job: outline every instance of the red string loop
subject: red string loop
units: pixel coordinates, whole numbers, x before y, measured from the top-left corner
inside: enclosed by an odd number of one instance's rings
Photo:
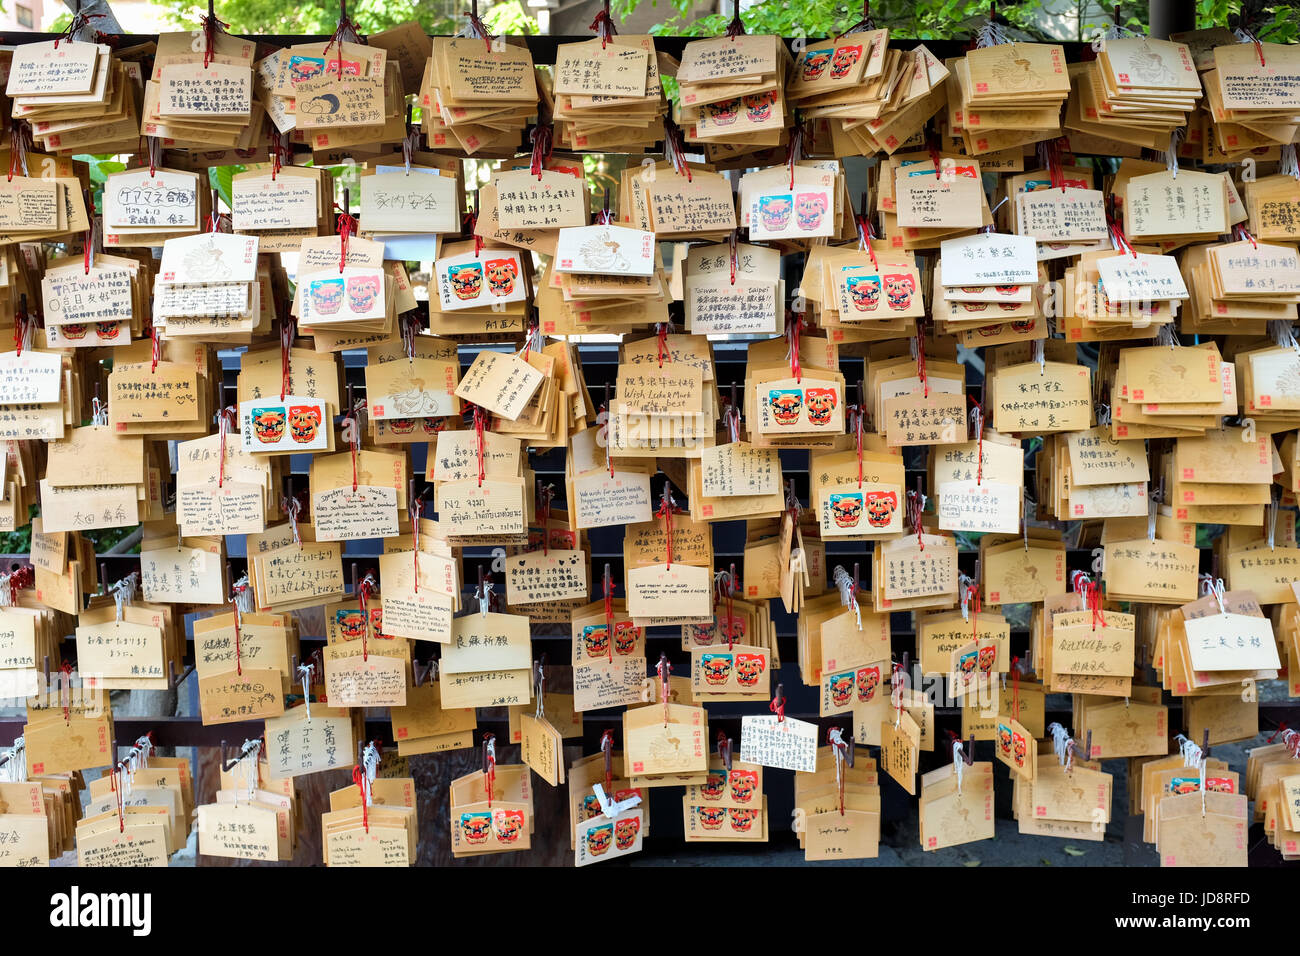
[[[875,254],[872,241],[878,238],[875,234],[874,227],[864,211],[862,214],[855,216],[860,240],[860,246],[864,248],[870,258],[873,268],[880,268]]]
[[[291,155],[287,138],[277,129],[271,129],[268,149],[272,166],[271,177],[274,182],[285,161],[290,159]]]
[[[209,66],[215,54],[215,47],[217,34],[227,28],[228,24],[219,20],[216,16],[201,15],[200,20],[205,39],[204,60],[204,69]]]
[[[923,552],[925,548],[922,535],[923,531],[922,515],[924,506],[923,501],[923,495],[918,490],[907,490],[907,508],[909,520],[916,534],[919,549]]]
[[[481,251],[483,244],[482,237],[475,233],[477,223],[478,215],[476,211],[471,211],[464,214],[463,220],[464,226],[464,230],[473,236],[474,244],[474,253],[477,259]]]
[[[124,833],[125,826],[124,823],[124,793],[121,778],[120,764],[111,771],[110,786],[115,794],[116,800],[117,810],[119,818],[119,832]]]
[[[493,36],[489,31],[477,12],[477,3],[475,3],[473,10],[464,14],[468,18],[471,35],[484,39],[486,51],[490,53],[492,49]]]
[[[922,386],[924,397],[928,399],[929,392],[926,365],[925,345],[924,334],[920,322],[918,322],[915,340],[916,357],[918,377]]]
[[[1086,595],[1088,609],[1092,611],[1092,628],[1095,632],[1099,621],[1102,627],[1107,627],[1102,606],[1102,598],[1100,586],[1097,582],[1089,582]]]
[[[551,502],[555,495],[554,486],[546,485],[539,489],[540,508],[542,531],[542,547],[544,555],[549,555],[549,524],[551,513]]]
[[[369,788],[367,776],[365,770],[359,765],[354,765],[352,776],[353,781],[360,791],[361,799],[361,806],[363,813],[363,827],[366,833],[369,834],[368,819],[368,807],[367,792]]]
[[[855,446],[858,468],[858,484],[861,489],[864,482],[864,470],[863,449],[865,408],[862,404],[851,408],[855,438]]]
[[[540,180],[545,169],[551,158],[553,139],[553,128],[551,124],[539,124],[531,131],[532,152],[530,162],[530,173]]]
[[[734,584],[729,573],[725,596],[726,624],[728,643],[728,650],[730,651],[734,642]]]
[[[15,175],[28,176],[27,151],[33,145],[33,141],[30,124],[26,120],[14,119],[11,123],[9,132],[10,160],[7,180],[12,181]]]
[[[600,749],[605,756],[605,789],[608,796],[612,790],[612,771],[613,737],[613,730],[607,729],[603,732],[600,744]]]
[[[606,575],[604,582],[604,608],[606,628],[606,639],[609,663],[613,663],[613,648],[615,632],[613,601],[613,593],[615,586],[611,576]]]
[[[790,175],[789,187],[792,191],[795,186],[795,169],[803,154],[803,147],[804,129],[802,124],[796,123],[792,131],[787,150],[787,163]]]
[[[665,153],[671,162],[677,175],[685,175],[689,183],[693,181],[693,175],[685,156],[684,140],[680,127],[670,118],[666,117],[664,121],[664,143]]]
[[[1018,721],[1019,713],[1019,677],[1020,675],[1019,666],[1020,657],[1012,657],[1011,666],[1013,689],[1012,714],[1014,720]]]
[[[353,22],[348,15],[346,9],[346,0],[340,0],[340,17],[335,30],[325,47],[323,52],[328,53],[331,47],[337,42],[339,46],[337,57],[334,63],[336,74],[341,77],[343,73],[343,44],[348,41],[360,43],[361,39]],[[328,75],[330,65],[328,62],[325,71]]]
[[[17,356],[21,358],[24,343],[26,338],[28,324],[30,320],[25,310],[21,306],[15,311],[14,320],[14,343]]]
[[[604,0],[603,8],[597,13],[589,29],[597,33],[601,40],[603,50],[611,39],[617,35],[617,31],[611,16],[609,0]]]
[[[725,35],[729,38],[734,39],[739,36],[744,36],[746,32],[744,24],[740,16],[739,5],[738,0],[734,7],[733,18],[729,23],[725,31]]]
[[[495,734],[484,734],[483,745],[483,767],[484,783],[488,807],[490,810],[495,788],[495,766],[496,762],[495,747]]]
[[[424,501],[423,495],[415,498],[410,507],[410,517],[412,528],[414,578],[413,591],[418,595],[419,583],[420,524],[423,515]]]
[[[1131,253],[1135,259],[1138,255],[1135,249],[1127,238],[1122,227],[1116,219],[1108,214],[1107,219],[1108,228],[1111,234],[1112,241],[1116,248],[1117,252],[1121,255],[1126,251]]]
[[[248,585],[234,584],[232,588],[232,595],[230,601],[232,608],[235,636],[235,647],[237,670],[237,675],[242,677],[242,647],[241,624],[241,613],[238,603],[239,595],[247,590]]]
[[[770,712],[775,713],[780,721],[784,721],[785,717],[785,703],[784,698],[777,698],[770,702],[769,707]]]
[[[371,619],[369,605],[369,600],[378,589],[373,573],[368,572],[357,586],[357,594],[359,605],[363,618],[362,647],[363,653],[363,662],[368,661],[368,639],[371,628]]]
[[[981,610],[981,599],[978,586],[973,584],[967,585],[967,600],[971,610],[972,628],[972,639],[976,643],[978,652],[979,639],[978,634],[977,618]]]
[[[219,488],[224,486],[224,471],[227,434],[236,424],[237,409],[233,406],[227,406],[218,413],[219,445]]]
[[[360,414],[365,409],[366,404],[364,399],[357,399],[352,406],[344,416],[344,420],[351,423],[351,438],[349,443],[351,457],[353,493],[355,493],[359,485],[358,474],[358,458],[362,440]]]
[[[786,334],[789,341],[789,351],[791,375],[797,383],[801,383],[801,361],[800,357],[801,343],[801,334],[804,320],[802,314],[795,314],[787,309],[786,328]]]
[[[478,468],[478,484],[481,489],[485,476],[485,438],[487,415],[481,407],[475,406],[473,410],[473,421],[476,438],[476,456]]]
[[[282,364],[281,401],[285,399],[286,395],[291,391],[292,384],[291,377],[291,351],[296,332],[296,323],[294,318],[287,313],[280,327],[280,339]]]
[[[663,518],[666,538],[666,568],[671,569],[673,555],[673,525],[672,516],[677,511],[671,492],[671,488],[666,484],[656,516]]]
[[[661,653],[660,658],[656,665],[656,672],[660,681],[660,691],[664,709],[664,721],[665,727],[669,724],[670,706],[670,683],[669,676],[672,671],[672,666],[668,659],[666,654]]]
[[[73,672],[73,667],[70,661],[64,661],[59,668],[64,677],[60,689],[60,697],[65,723],[70,723],[71,696],[71,676]]]
[[[83,13],[78,10],[68,25],[54,40],[54,47],[57,51],[59,43],[64,40],[74,42],[77,33],[89,26],[89,20],[103,18],[104,14],[93,14]]]
[[[337,229],[340,240],[340,257],[339,272],[343,273],[347,260],[349,237],[357,233],[357,220],[346,209],[342,209],[336,205],[336,209],[340,209],[337,219]]]
[[[18,591],[34,587],[34,568],[28,564],[10,573],[8,580],[10,605],[16,605],[18,601]]]

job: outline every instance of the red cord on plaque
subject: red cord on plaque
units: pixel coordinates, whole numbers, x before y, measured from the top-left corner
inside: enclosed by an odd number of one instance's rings
[[[347,13],[346,0],[340,0],[340,16],[335,30],[325,47],[323,52],[327,54],[332,46],[337,42],[339,46],[337,57],[334,63],[336,75],[340,77],[344,76],[343,69],[343,44],[347,41],[358,43],[362,40]],[[331,65],[327,62],[324,74],[328,75]]]
[[[608,42],[618,34],[611,17],[609,0],[604,0],[603,7],[596,15],[589,29],[597,33],[602,43],[602,49],[606,48]]]
[[[613,591],[615,586],[607,564],[604,579],[604,608],[606,628],[606,643],[609,663],[613,664],[613,646],[615,635],[615,628],[613,602]]]
[[[253,611],[252,598],[248,575],[245,575],[232,584],[232,595],[230,600],[234,622],[237,675],[242,677],[242,637],[241,633],[242,615]]]
[[[378,591],[378,585],[373,572],[367,572],[357,586],[357,595],[359,606],[363,619],[362,644],[363,654],[363,662],[368,661],[368,640],[371,630],[370,598]]]
[[[219,488],[224,486],[224,470],[226,455],[226,442],[228,433],[236,423],[237,410],[235,406],[225,406],[218,414],[219,448],[220,459],[219,464]]]
[[[340,251],[339,272],[343,273],[347,260],[349,237],[357,233],[357,219],[352,216],[347,208],[336,205],[335,209],[339,210],[337,217],[337,230],[340,240]],[[345,190],[345,198],[348,191]]]
[[[495,740],[495,735],[491,733],[485,733],[482,744],[482,767],[487,803],[490,811],[495,789],[495,767],[496,763]]]
[[[485,42],[486,52],[491,53],[493,37],[480,17],[478,11],[478,0],[472,0],[471,11],[464,14],[468,19],[468,28],[470,36],[482,38]]]
[[[485,476],[485,448],[486,414],[482,408],[476,405],[473,409],[473,426],[475,431],[476,451],[476,459],[478,467],[478,485],[481,489]]]

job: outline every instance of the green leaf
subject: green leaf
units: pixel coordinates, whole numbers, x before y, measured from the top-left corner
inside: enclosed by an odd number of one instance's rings
[[[127,168],[125,163],[117,162],[97,162],[89,165],[89,171],[91,182],[101,186],[106,182],[107,177],[110,173],[121,172]]]
[[[209,175],[211,187],[216,189],[220,197],[228,208],[232,208],[232,185],[233,177],[236,173],[241,172],[246,168],[242,165],[231,165],[233,166],[209,167]]]
[[[320,0],[303,0],[291,3],[284,0],[222,0],[217,14],[229,25],[229,33],[246,35],[265,34],[331,34],[335,28],[339,14],[339,4]],[[452,34],[465,21],[459,15],[462,6],[448,3],[431,3],[426,0],[353,0],[348,6],[348,13],[361,34],[378,32],[410,20],[416,21],[430,34]],[[163,19],[175,28],[193,29],[206,8],[192,0],[165,0],[160,6]],[[484,4],[482,11],[486,22],[493,9]]]
[[[509,0],[509,2],[500,3],[490,8],[483,18],[484,23],[492,33],[500,35],[529,35],[536,32],[536,20],[527,14],[519,0]]]
[[[1080,857],[1085,855],[1086,851],[1082,850],[1070,845],[1065,845],[1062,850],[1068,855],[1075,857]]]

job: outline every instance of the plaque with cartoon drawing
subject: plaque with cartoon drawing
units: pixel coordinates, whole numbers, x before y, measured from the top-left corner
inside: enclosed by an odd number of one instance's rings
[[[611,224],[560,228],[554,263],[556,273],[565,273],[649,276],[654,274],[657,260],[654,233]]]
[[[638,807],[622,812],[612,819],[601,814],[577,824],[575,843],[575,866],[579,867],[640,851],[642,840],[642,809]]]
[[[895,534],[902,531],[903,491],[901,486],[894,484],[867,483],[860,485],[854,482],[816,489],[816,506],[822,536],[869,535]]]
[[[168,239],[163,246],[158,279],[163,284],[184,284],[252,282],[256,279],[258,237],[222,233],[206,232],[195,235]]]
[[[301,317],[305,325],[326,324],[351,320],[383,320],[387,310],[383,269],[363,268],[349,266],[340,271],[330,269],[302,276],[299,281],[304,287],[304,293],[301,297]]]
[[[833,193],[829,188],[798,184],[794,190],[764,191],[751,199],[749,233],[751,240],[762,240],[823,237],[832,236],[835,232],[835,206]]]
[[[525,301],[526,295],[524,273],[519,252],[484,248],[477,254],[471,252],[437,260],[435,264],[436,281],[440,305],[443,310],[481,309],[486,310],[509,303]]]
[[[808,375],[802,375],[799,380],[786,378],[757,382],[754,396],[756,413],[750,425],[765,434],[807,433],[812,432],[840,432],[843,428],[843,415],[842,384],[832,380],[815,379]]]
[[[767,696],[770,679],[769,655],[765,648],[737,644],[721,645],[702,648],[692,648],[692,664],[691,669],[692,691],[694,695],[723,693],[752,693]]]
[[[1034,781],[1037,763],[1037,740],[1022,724],[1007,715],[1000,715],[996,723],[995,752],[999,761],[1011,768],[1013,773],[1028,781]]]
[[[327,449],[328,445],[328,431],[333,425],[325,402],[318,399],[286,395],[283,400],[273,396],[263,399],[250,399],[240,403],[239,414],[242,447],[245,452],[302,452]]]

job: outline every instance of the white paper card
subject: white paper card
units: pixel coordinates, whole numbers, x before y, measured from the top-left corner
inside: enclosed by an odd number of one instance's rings
[[[1036,243],[1030,236],[987,233],[941,241],[942,283],[946,286],[1004,286],[1036,282],[1037,276]]]
[[[1187,644],[1193,670],[1200,671],[1244,670],[1267,670],[1280,668],[1281,664],[1270,620],[1266,618],[1227,613],[1185,621]]]
[[[740,760],[765,766],[810,773],[816,771],[818,740],[818,725],[788,717],[782,720],[775,715],[757,715],[742,717]]]
[[[570,273],[645,276],[654,275],[656,259],[654,233],[610,224],[560,228],[556,247],[555,268],[558,273]]]
[[[1112,302],[1122,303],[1187,299],[1189,295],[1176,260],[1172,256],[1127,253],[1096,260],[1105,296]]]

